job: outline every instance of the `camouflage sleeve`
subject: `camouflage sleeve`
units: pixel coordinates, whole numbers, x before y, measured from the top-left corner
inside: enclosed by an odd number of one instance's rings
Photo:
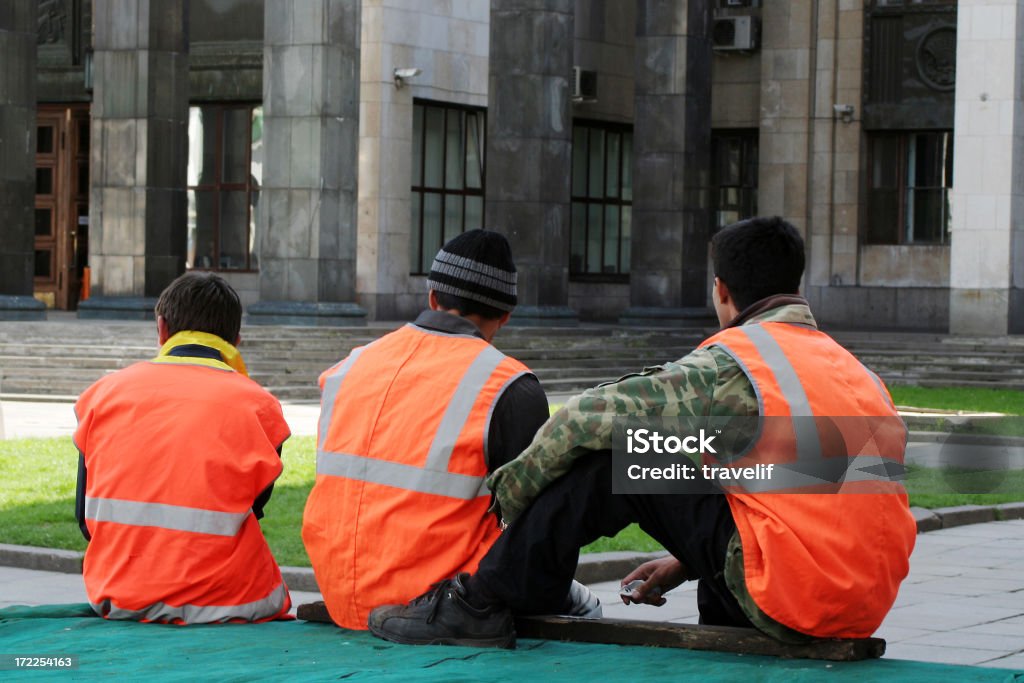
[[[613,420],[623,417],[670,417],[680,415],[710,415],[719,373],[720,352],[707,349],[698,349],[677,362],[655,367],[588,390],[570,400],[544,424],[526,450],[515,459],[497,470],[488,479],[488,484],[495,494],[495,505],[505,522],[511,522],[550,484],[568,471],[576,459],[592,451],[611,448]]]

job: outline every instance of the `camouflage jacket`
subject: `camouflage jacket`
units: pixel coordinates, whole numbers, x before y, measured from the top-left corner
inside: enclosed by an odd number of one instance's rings
[[[724,351],[714,347],[695,350],[677,361],[646,368],[642,371],[591,389],[571,399],[544,424],[525,451],[514,460],[495,471],[486,481],[495,495],[495,506],[504,521],[511,522],[550,484],[568,471],[576,459],[592,451],[611,448],[613,420],[623,417],[727,416],[758,415],[758,404],[753,388],[738,364]],[[788,304],[767,310],[743,322],[749,324],[769,321],[798,323],[817,326],[807,304]]]

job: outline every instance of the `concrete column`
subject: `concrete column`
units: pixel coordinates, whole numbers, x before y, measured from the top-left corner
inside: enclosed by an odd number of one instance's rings
[[[834,3],[805,0],[791,0],[787,2],[762,2],[762,56],[760,148],[759,160],[758,214],[769,216],[780,215],[797,227],[809,242],[813,242],[807,228],[808,206],[809,142],[812,126],[812,89],[817,82],[830,77],[813,68],[815,41],[815,7],[821,4],[824,12],[835,12]],[[851,256],[851,281],[855,272],[856,250],[856,216],[844,239],[832,238],[832,249]],[[849,73],[844,76],[854,76],[860,62],[861,43],[847,43],[842,54],[852,60],[851,65],[840,64]],[[835,132],[843,146],[855,145],[859,131],[852,125],[839,124]],[[828,182],[856,183],[856,171],[837,174]],[[831,135],[828,112],[825,125],[817,127],[824,137]],[[831,160],[817,159],[825,163],[825,173],[830,173]],[[820,99],[822,109],[831,109],[831,103]],[[822,45],[825,50],[838,48],[833,42]],[[825,139],[823,146],[827,150],[833,143]],[[825,26],[837,20],[824,17]],[[844,94],[851,94],[851,85],[844,87]],[[860,108],[860,99],[849,103]]]
[[[1024,93],[1019,86],[1024,76],[1024,6],[1020,0],[963,0],[958,4],[952,221],[950,331],[959,334],[999,335],[1024,332]]]
[[[365,325],[365,311],[355,304],[359,122],[360,4],[357,0],[266,0],[264,7],[264,135],[266,155],[258,230],[260,242],[260,302],[249,307],[249,322],[261,324]]]
[[[491,0],[485,214],[485,226],[508,235],[519,274],[518,296],[519,304],[511,319],[518,324],[545,325],[577,324],[576,314],[568,305],[568,273],[570,246],[571,121],[570,82],[574,44],[574,0]]]
[[[79,317],[151,318],[155,298],[172,280],[184,271],[187,235],[186,214],[187,117],[188,113],[188,51],[187,28],[188,0],[94,0],[94,86],[91,135],[90,252],[93,297],[79,305]]]
[[[856,5],[848,9],[838,0],[824,0],[817,4],[810,20],[816,29],[811,37],[809,67],[801,55],[800,48],[791,48],[771,69],[774,78],[811,78],[809,134],[812,144],[810,160],[809,223],[805,229],[808,245],[808,267],[804,287],[852,286],[858,284],[858,232],[860,201],[860,162],[864,6]],[[836,113],[833,104],[854,106],[853,114]],[[793,205],[792,198],[782,198]],[[800,216],[789,216],[796,222]],[[795,168],[789,172],[799,175]]]
[[[710,3],[706,0],[679,2],[638,0],[635,51],[634,183],[630,294],[630,307],[620,319],[625,324],[676,325],[682,317],[707,317],[709,295],[707,277],[709,226],[709,178],[711,111],[711,82]]]
[[[34,219],[36,116],[36,48],[37,0],[8,0],[0,11],[0,132],[0,320],[37,320],[45,318],[45,306],[33,298],[34,248]]]

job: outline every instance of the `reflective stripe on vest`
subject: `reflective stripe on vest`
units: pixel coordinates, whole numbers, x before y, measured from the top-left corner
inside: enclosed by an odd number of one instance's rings
[[[328,451],[324,448],[337,394],[346,375],[359,355],[355,350],[336,372],[326,378],[318,441],[317,462],[317,474],[341,477],[419,492],[466,500],[489,495],[484,476],[479,477],[448,472],[453,446],[467,423],[478,395],[506,356],[488,344],[477,356],[464,373],[435,433],[423,468],[354,454]]]
[[[286,585],[281,581],[266,597],[248,603],[224,606],[218,605],[189,605],[173,606],[160,602],[154,603],[140,610],[130,610],[115,606],[109,599],[99,603],[89,603],[96,613],[108,619],[119,620],[182,622],[190,624],[205,623],[218,623],[238,619],[249,621],[256,621],[278,615],[283,608],[287,597]]]
[[[85,518],[99,522],[107,522],[144,527],[156,527],[172,530],[231,537],[236,536],[246,519],[251,514],[251,510],[239,513],[220,512],[211,510],[166,504],[102,498],[86,497],[85,504]]]
[[[839,456],[823,457],[819,430],[805,390],[795,369],[776,339],[761,325],[754,324],[733,328],[734,332],[744,334],[773,373],[783,399],[789,408],[797,462],[793,463],[772,463],[774,467],[770,478],[729,483],[730,490],[757,493],[860,482],[901,483],[906,471],[903,462],[880,456],[859,455],[843,457]],[[752,376],[739,354],[722,341],[716,341],[712,343],[728,353],[741,367],[748,378]],[[869,370],[861,364],[864,371],[871,379],[886,404],[893,405],[879,379]],[[756,383],[752,382],[759,405],[759,414],[764,420],[765,410],[764,402]],[[900,421],[901,427],[906,438],[906,425]],[[785,419],[774,415],[773,420]]]
[[[905,466],[898,461],[878,456],[859,455],[847,457],[830,457],[815,463],[798,462],[794,463],[771,463],[771,474],[769,478],[746,480],[728,483],[723,487],[731,493],[764,493],[805,488],[810,489],[826,486],[834,493],[843,493],[842,484],[871,482],[876,483],[898,483],[906,477]],[[878,491],[865,490],[864,494]]]

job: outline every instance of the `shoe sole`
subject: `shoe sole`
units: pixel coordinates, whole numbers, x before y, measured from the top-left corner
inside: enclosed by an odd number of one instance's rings
[[[513,631],[511,635],[485,639],[459,638],[444,638],[420,639],[406,638],[385,633],[369,625],[368,630],[377,637],[394,643],[406,645],[445,645],[487,648],[516,649],[516,635]]]

